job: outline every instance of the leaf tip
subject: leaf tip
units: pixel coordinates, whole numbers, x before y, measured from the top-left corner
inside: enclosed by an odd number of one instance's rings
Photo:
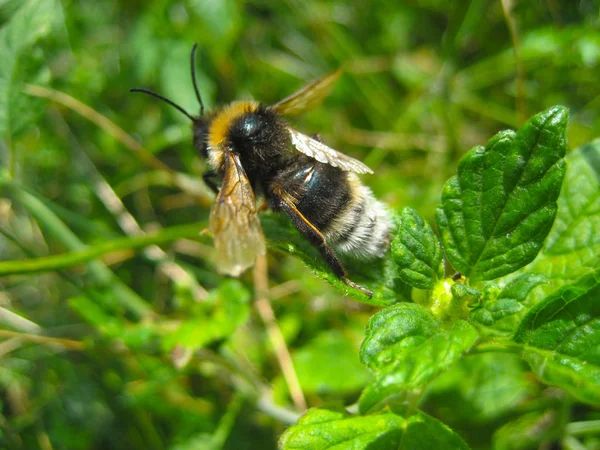
[[[568,120],[569,111],[567,107],[560,105],[556,105],[551,107],[544,112],[539,115],[546,120],[551,122],[556,125],[560,124],[566,127]]]

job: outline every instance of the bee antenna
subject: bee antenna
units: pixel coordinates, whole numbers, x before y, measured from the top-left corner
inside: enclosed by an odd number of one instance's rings
[[[191,74],[192,79],[195,92],[197,99],[200,105],[200,116],[204,115],[204,107],[199,90],[197,83],[195,68],[195,52],[198,45],[199,44],[195,44],[192,48],[190,56]]]
[[[157,93],[147,89],[139,88],[132,88],[129,92],[141,92],[159,99],[165,102],[171,106],[175,108],[189,118],[192,122],[196,122],[197,119],[191,115],[180,106],[163,96]]]

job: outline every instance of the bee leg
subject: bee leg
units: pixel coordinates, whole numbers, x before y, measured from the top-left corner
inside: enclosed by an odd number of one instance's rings
[[[212,170],[208,170],[203,173],[202,177],[205,184],[216,194],[219,192],[219,188],[217,184],[216,180],[218,177],[217,173]]]
[[[348,278],[348,274],[342,263],[333,249],[327,244],[323,235],[295,206],[293,203],[287,201],[278,196],[279,206],[290,218],[299,232],[316,248],[337,277],[348,286],[361,291],[371,298],[373,292],[355,283]]]

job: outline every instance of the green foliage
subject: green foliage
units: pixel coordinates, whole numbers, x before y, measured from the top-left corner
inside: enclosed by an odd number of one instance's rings
[[[554,226],[542,250],[534,262],[524,269],[525,273],[539,274],[547,277],[553,281],[541,286],[528,297],[528,306],[535,305],[560,288],[574,283],[580,278],[592,272],[598,267],[600,251],[600,175],[600,141],[596,140],[576,149],[567,156],[567,170],[558,204],[559,209]]]
[[[295,368],[304,391],[307,394],[314,394],[327,395],[359,392],[369,380],[369,373],[356,357],[357,345],[350,336],[345,336],[336,330],[329,330],[321,333],[292,355]],[[344,376],[340,377],[341,372]]]
[[[532,117],[517,133],[510,131],[500,132],[483,147],[475,147],[462,158],[458,168],[458,176],[451,179],[445,184],[442,193],[442,205],[436,210],[436,219],[448,260],[455,268],[473,280],[489,280],[510,274],[533,260],[539,251],[553,223],[557,208],[556,204],[565,170],[563,159],[566,149],[566,135],[567,113],[565,108],[556,107]]]
[[[470,422],[476,432],[468,433],[471,441],[486,424],[493,423],[514,413],[515,407],[526,407],[528,400],[538,396],[537,385],[526,370],[519,355],[503,353],[484,353],[474,355],[460,360],[435,380],[427,391],[424,401],[425,407],[434,409],[438,417],[450,426],[458,426],[466,421]]]
[[[600,306],[600,36],[597,5],[592,1],[512,2],[395,2],[208,2],[199,0],[143,2],[83,2],[46,0],[0,1],[0,449],[277,449],[477,449],[598,448],[600,437]],[[373,290],[372,298],[342,283],[283,215],[266,212],[260,215],[269,246],[268,265],[275,321],[252,299],[255,285],[249,272],[236,281],[216,274],[211,235],[205,233],[212,196],[200,177],[207,164],[192,146],[188,118],[148,97],[126,93],[132,87],[150,87],[196,115],[198,107],[189,75],[189,49],[197,42],[197,80],[207,110],[233,100],[254,98],[271,105],[315,77],[342,66],[345,72],[324,104],[289,124],[370,165],[376,174],[362,179],[388,206],[393,223],[387,256],[370,262],[344,258],[351,279]],[[289,379],[292,365],[309,408],[304,412]],[[282,337],[291,359],[282,358]]]
[[[404,208],[398,216],[399,224],[391,244],[391,252],[398,267],[398,275],[401,280],[410,286],[422,289],[432,289],[437,280],[443,277],[444,271],[444,263],[443,254],[438,240],[431,228],[416,211],[410,208]]]
[[[460,359],[473,345],[478,337],[477,331],[466,321],[457,321],[446,331],[437,330],[433,333],[434,319],[423,315],[418,306],[402,304],[385,309],[374,316],[374,322],[384,321],[382,325],[382,333],[391,328],[402,331],[388,334],[386,346],[380,349],[371,339],[382,341],[379,330],[373,333],[373,323],[370,323],[371,333],[367,333],[361,352],[361,360],[367,364],[371,363],[375,378],[362,393],[358,403],[362,412],[366,412],[384,404],[392,402],[402,404],[408,402],[418,395],[427,383]],[[390,309],[401,309],[405,312],[387,311]],[[372,363],[377,360],[377,365]]]
[[[538,377],[547,383],[558,386],[572,393],[581,400],[593,404],[600,404],[600,328],[600,304],[597,300],[600,293],[600,270],[583,277],[575,283],[564,287],[538,304],[530,310],[520,324],[514,337],[515,341],[523,344],[525,348],[524,357]]]
[[[40,53],[31,55],[39,41],[57,33],[56,27],[61,26],[62,17],[61,8],[59,2],[52,0],[26,0],[16,7],[9,19],[0,30],[0,56],[3,62],[0,68],[0,137],[4,140],[10,140],[24,130],[38,115],[35,111],[41,107],[40,102],[30,97],[20,94],[26,82],[48,82],[48,73]],[[18,2],[6,2],[15,4]]]
[[[201,348],[212,342],[226,338],[232,335],[238,327],[242,326],[248,318],[250,310],[250,294],[241,284],[233,280],[227,280],[219,286],[218,290],[207,297],[206,301],[199,305],[196,311],[182,320],[178,328],[166,336],[163,342],[164,347],[168,350],[172,350],[177,345],[188,348]]]
[[[544,276],[537,274],[523,274],[510,282],[501,289],[494,285],[489,285],[485,291],[481,294],[482,299],[480,307],[473,310],[471,314],[471,319],[484,325],[508,332],[513,331],[515,327],[518,323],[519,313],[526,308],[523,304],[533,288],[548,281]]]
[[[302,449],[312,450],[328,448],[351,449],[367,448],[380,450],[393,449],[424,449],[431,448],[468,449],[467,445],[452,431],[436,420],[422,413],[405,418],[392,413],[385,413],[362,417],[348,417],[343,413],[315,409],[310,411],[301,419],[297,425],[287,430],[280,440],[280,447],[285,450]]]
[[[360,354],[361,362],[374,371],[380,370],[393,361],[394,355],[401,353],[402,347],[417,347],[423,344],[431,337],[439,333],[439,326],[431,314],[416,305],[410,304],[402,304],[382,310],[373,316],[368,322],[365,333],[365,339],[361,347]]]

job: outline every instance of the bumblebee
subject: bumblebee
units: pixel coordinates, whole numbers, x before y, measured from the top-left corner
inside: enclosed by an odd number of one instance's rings
[[[285,213],[303,237],[316,248],[337,277],[349,286],[371,296],[372,292],[350,280],[348,274],[337,253],[350,255],[365,260],[383,257],[388,247],[391,221],[384,205],[375,199],[370,189],[359,182],[357,174],[374,173],[365,164],[327,146],[317,137],[310,137],[290,127],[282,116],[297,114],[319,104],[342,73],[340,69],[313,81],[295,93],[275,104],[268,106],[252,101],[235,102],[206,114],[195,77],[194,46],[190,56],[192,82],[200,108],[200,116],[192,116],[177,104],[154,92],[144,89],[134,89],[130,91],[146,93],[166,102],[187,116],[192,122],[194,147],[205,157],[210,168],[204,175],[204,180],[217,194],[210,213],[209,228],[214,235],[217,268],[220,273],[237,276],[254,264],[257,256],[266,254],[265,240],[258,216],[256,196],[262,197],[271,210]],[[214,180],[221,180],[220,188]]]

